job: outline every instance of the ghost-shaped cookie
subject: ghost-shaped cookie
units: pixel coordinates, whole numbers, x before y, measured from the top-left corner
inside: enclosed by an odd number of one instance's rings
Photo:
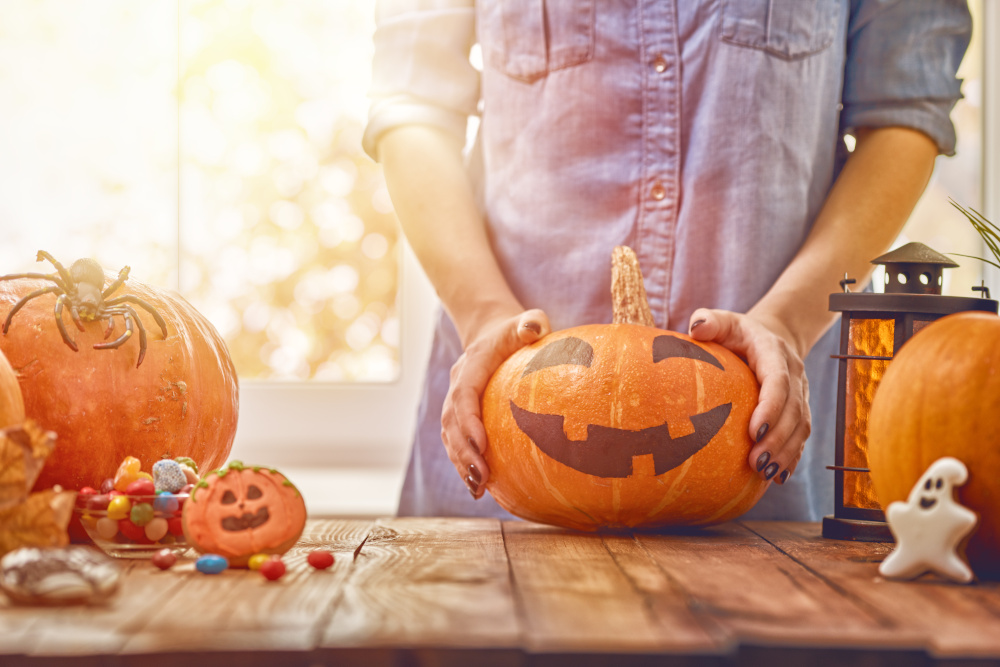
[[[960,460],[950,457],[944,457],[934,462],[913,488],[906,502],[892,502],[886,510],[886,519],[896,542],[896,547],[880,565],[879,573],[888,578],[913,579],[929,571],[965,584],[973,579],[973,573],[958,551],[963,539],[971,533],[977,522],[977,514],[956,502],[953,489],[965,483],[968,478],[967,468]]]

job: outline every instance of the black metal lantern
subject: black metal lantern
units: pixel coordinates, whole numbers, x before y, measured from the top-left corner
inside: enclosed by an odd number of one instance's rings
[[[892,359],[912,336],[929,323],[946,315],[962,311],[998,312],[998,304],[983,287],[984,298],[941,296],[943,268],[959,266],[948,258],[920,243],[910,243],[871,261],[885,266],[885,293],[849,292],[849,285],[856,282],[846,277],[841,283],[844,292],[829,295],[830,310],[842,313],[839,354],[833,356],[839,363],[835,465],[829,467],[835,474],[835,500],[834,515],[824,517],[822,533],[826,538],[866,541],[893,541],[869,476],[867,429],[872,398]]]

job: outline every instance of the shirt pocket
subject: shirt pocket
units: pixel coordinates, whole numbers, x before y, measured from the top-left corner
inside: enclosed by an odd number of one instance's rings
[[[478,36],[486,63],[512,77],[528,82],[533,82],[556,70],[568,68],[587,62],[594,56],[594,0],[481,0],[478,4]]]
[[[839,0],[722,0],[722,23],[721,36],[723,41],[733,44],[762,50],[785,59],[802,58],[826,49],[835,39],[840,11]]]

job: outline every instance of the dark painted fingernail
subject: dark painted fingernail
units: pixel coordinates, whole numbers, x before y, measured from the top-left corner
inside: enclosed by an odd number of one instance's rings
[[[768,465],[764,472],[765,479],[768,480],[772,479],[778,472],[779,466],[777,462],[773,462]]]
[[[470,475],[474,480],[477,485],[481,484],[482,478],[481,474],[475,464],[469,464],[468,468]]]
[[[479,451],[478,445],[473,437],[469,436],[467,440],[468,444],[473,447],[476,451]]]
[[[769,424],[765,422],[758,430],[756,437],[756,442],[760,442],[769,430]]]
[[[695,329],[706,321],[705,319],[700,319],[693,322],[690,326],[690,327],[689,331],[693,332]]]
[[[537,334],[541,334],[541,326],[537,322],[529,321],[523,324],[522,326],[527,329]]]
[[[470,474],[465,480],[466,485],[470,493],[474,499],[478,499],[479,486]]]
[[[769,452],[765,451],[758,458],[756,462],[756,469],[759,473],[767,465],[770,459],[770,456]]]
[[[785,482],[788,478],[790,474],[790,471],[786,469],[781,473],[778,480],[780,484],[784,484]]]

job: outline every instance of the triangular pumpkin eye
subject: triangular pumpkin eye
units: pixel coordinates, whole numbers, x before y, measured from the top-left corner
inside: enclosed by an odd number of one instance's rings
[[[720,369],[725,370],[717,358],[696,344],[674,336],[662,335],[655,338],[652,345],[653,359],[654,363],[667,359],[676,357],[687,358],[708,363]]]
[[[252,500],[257,499],[263,496],[262,491],[255,485],[250,484],[247,490],[247,499]]]
[[[233,504],[237,502],[237,499],[234,493],[230,490],[226,490],[221,500],[221,504]]]
[[[524,369],[521,377],[542,369],[553,366],[568,364],[590,367],[594,354],[592,346],[584,340],[574,337],[565,337],[544,346],[531,360]]]

